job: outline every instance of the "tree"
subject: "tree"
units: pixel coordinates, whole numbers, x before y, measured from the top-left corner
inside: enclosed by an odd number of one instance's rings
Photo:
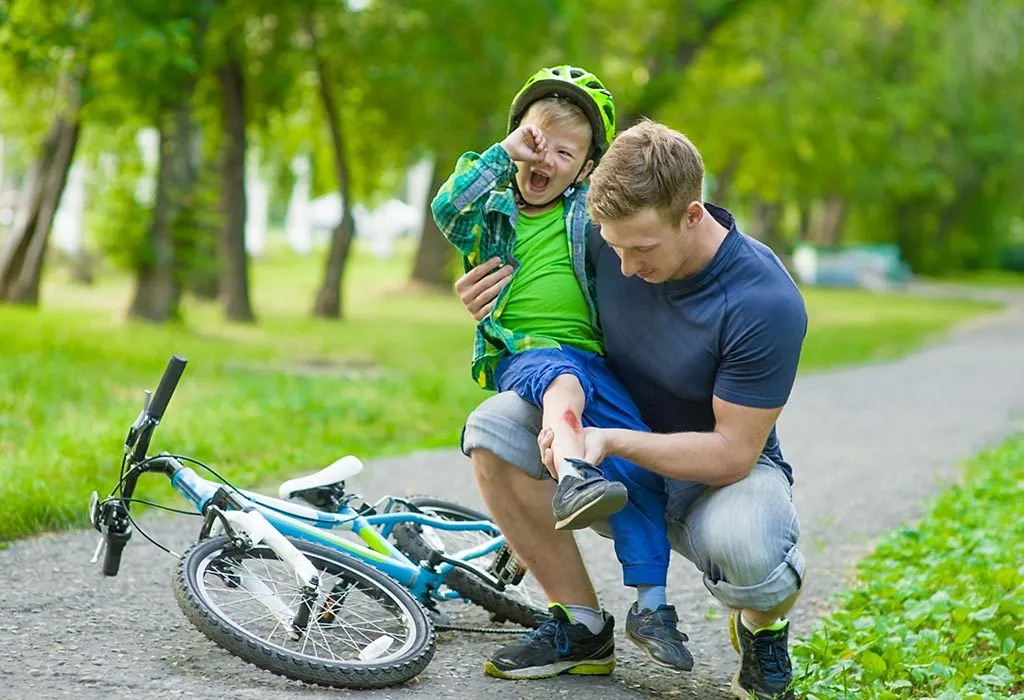
[[[48,240],[54,218],[78,144],[81,125],[81,111],[87,89],[88,69],[91,53],[88,43],[80,41],[79,37],[86,34],[91,21],[89,10],[61,5],[46,13],[39,13],[31,3],[23,2],[11,5],[0,28],[0,51],[6,58],[0,65],[0,89],[12,104],[21,106],[40,94],[51,94],[58,105],[22,189],[12,236],[0,254],[0,301],[37,305]]]

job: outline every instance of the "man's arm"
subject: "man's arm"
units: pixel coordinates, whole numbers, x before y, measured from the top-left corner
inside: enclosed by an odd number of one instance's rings
[[[689,432],[662,434],[616,429],[601,430],[602,437],[594,436],[599,441],[603,436],[605,454],[619,456],[651,471],[672,479],[698,482],[714,486],[723,486],[742,479],[747,476],[756,464],[771,430],[783,407],[768,409],[741,406],[713,397],[715,428],[713,432]]]

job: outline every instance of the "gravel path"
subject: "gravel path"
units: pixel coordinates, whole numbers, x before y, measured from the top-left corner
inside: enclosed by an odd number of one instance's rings
[[[611,545],[588,531],[578,537],[603,600],[618,618],[619,669],[605,678],[563,677],[545,681],[512,683],[485,678],[479,667],[486,653],[502,640],[493,636],[442,632],[434,661],[420,677],[404,687],[372,692],[345,692],[308,687],[250,667],[207,641],[180,614],[169,586],[173,560],[136,535],[126,550],[120,576],[107,580],[88,562],[96,542],[95,532],[74,532],[19,542],[0,554],[0,698],[134,699],[155,697],[312,698],[355,696],[362,698],[559,698],[584,694],[593,700],[648,697],[717,699],[731,697],[726,690],[737,661],[728,643],[723,614],[705,590],[696,571],[685,559],[673,557],[668,595],[677,606],[698,664],[692,674],[678,675],[648,663],[623,636],[621,627],[631,595],[621,584]],[[1007,312],[973,321],[912,356],[899,361],[800,377],[778,429],[796,476],[795,500],[802,520],[802,547],[810,568],[805,593],[791,616],[797,632],[806,630],[827,605],[827,597],[846,582],[851,567],[879,535],[920,514],[922,501],[956,478],[960,461],[1024,426],[1024,296],[989,292],[1014,303]],[[350,486],[373,499],[386,493],[440,493],[471,506],[481,506],[465,459],[454,451],[437,451],[372,462]],[[197,524],[178,517],[150,519],[154,535],[180,552],[195,535]],[[483,624],[486,618],[469,612],[469,619]]]

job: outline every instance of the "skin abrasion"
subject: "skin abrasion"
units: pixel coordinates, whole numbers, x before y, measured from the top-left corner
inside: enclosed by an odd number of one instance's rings
[[[561,418],[564,423],[576,434],[582,434],[582,428],[577,415],[571,406],[567,406],[562,413]]]

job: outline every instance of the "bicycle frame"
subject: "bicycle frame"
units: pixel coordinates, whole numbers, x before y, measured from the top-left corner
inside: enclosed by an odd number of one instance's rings
[[[346,553],[385,573],[403,585],[423,603],[431,599],[446,600],[461,597],[454,591],[440,591],[441,584],[455,565],[442,561],[433,566],[412,561],[387,539],[395,524],[412,523],[448,531],[483,531],[496,536],[486,543],[446,556],[450,559],[465,562],[492,553],[502,546],[504,538],[494,524],[488,521],[451,521],[414,512],[361,514],[346,504],[336,513],[324,512],[298,504],[241,489],[235,489],[203,478],[171,456],[163,456],[150,461],[164,460],[171,467],[167,471],[174,489],[203,513],[218,491],[224,488],[247,507],[256,508],[280,533]],[[336,535],[331,530],[347,530],[358,536],[363,544]]]

